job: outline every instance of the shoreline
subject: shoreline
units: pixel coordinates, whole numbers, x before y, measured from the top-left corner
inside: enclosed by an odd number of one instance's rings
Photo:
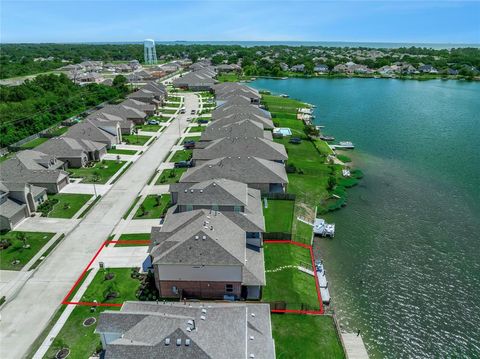
[[[324,79],[328,80],[341,79],[354,79],[358,78],[365,79],[394,80],[405,80],[428,81],[432,80],[455,81],[460,81],[475,82],[480,81],[480,77],[469,78],[458,76],[424,75],[414,76],[416,75],[404,76],[383,76],[378,74],[374,75],[350,74],[325,74],[323,75],[294,75],[296,76],[289,75],[281,77],[269,76],[250,76],[251,78],[247,80],[239,80],[239,82],[249,82],[254,81],[257,79],[285,80],[296,79]]]

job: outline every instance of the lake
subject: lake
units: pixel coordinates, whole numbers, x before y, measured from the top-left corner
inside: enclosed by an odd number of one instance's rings
[[[299,79],[275,80],[259,79],[251,83],[253,87],[279,93],[316,105],[316,124],[325,125],[324,134],[335,136],[337,140],[351,140],[357,148],[347,153],[365,174],[362,184],[348,191],[348,206],[324,217],[336,224],[336,236],[333,240],[315,239],[315,250],[324,260],[334,302],[334,309],[342,326],[353,331],[360,330],[372,358],[437,358],[480,357],[480,83],[436,80],[353,79]]]

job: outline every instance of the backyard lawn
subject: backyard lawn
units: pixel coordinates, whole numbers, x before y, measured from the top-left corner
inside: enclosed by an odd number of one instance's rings
[[[182,175],[187,169],[188,168],[178,168],[174,169],[167,169],[163,170],[156,182],[155,184],[158,185],[177,183]]]
[[[97,162],[93,167],[79,168],[69,168],[69,172],[71,173],[71,177],[78,178],[83,178],[82,183],[93,183],[104,184],[124,165],[125,161],[103,160],[101,162]]]
[[[293,215],[294,211],[295,201],[289,200],[272,200],[267,200],[268,208],[263,208],[263,211],[265,219],[266,228],[266,232],[278,232],[291,233],[292,229],[292,223]]]
[[[50,208],[47,217],[56,218],[72,218],[84,205],[93,195],[87,194],[66,194],[61,193],[57,194],[48,196],[49,203],[54,203],[53,207],[47,208],[47,212]]]
[[[132,134],[130,135],[122,135],[122,139],[126,144],[142,146],[145,145],[146,142],[150,140],[151,136],[150,136]]]
[[[149,241],[150,239],[150,233],[130,233],[126,234],[122,234],[119,238],[119,240],[124,241]],[[119,247],[128,246],[148,246],[148,244],[142,244],[134,243],[130,244],[126,243],[119,243],[121,244],[116,243],[115,246]]]
[[[139,151],[134,150],[122,149],[111,148],[113,149],[109,149],[107,152],[111,154],[118,154],[129,155],[133,155],[137,153]]]
[[[44,138],[40,137],[35,139],[34,139],[26,143],[21,146],[22,149],[32,149],[49,140],[49,138]]]
[[[170,206],[171,202],[171,198],[170,194],[164,194],[162,195],[148,195],[140,206],[135,215],[132,219],[154,219],[162,217]]]
[[[264,250],[266,279],[267,285],[264,287],[262,300],[266,302],[283,301],[287,303],[287,309],[299,309],[319,310],[319,305],[315,281],[315,277],[299,270],[296,266],[301,266],[312,270],[312,263],[309,249],[288,243],[265,243]],[[274,270],[286,266],[290,266],[276,271]]]
[[[169,162],[174,162],[174,163],[182,161],[188,161],[192,157],[193,151],[191,150],[177,150],[172,157]]]
[[[343,359],[345,356],[334,325],[333,318],[325,315],[319,316],[288,314],[271,314],[273,337],[275,341],[276,355],[276,359],[302,358],[309,359],[328,359],[332,358],[337,359]]]
[[[5,270],[20,270],[34,255],[38,253],[41,248],[55,235],[55,233],[11,231],[0,235],[0,241],[2,244],[2,248],[4,248],[4,243],[11,243],[6,249],[0,249],[0,269]],[[20,236],[25,235],[25,243],[30,248],[23,248],[24,242]],[[18,263],[14,262],[18,259]]]

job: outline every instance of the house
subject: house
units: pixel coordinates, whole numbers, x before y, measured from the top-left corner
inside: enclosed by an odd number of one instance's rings
[[[218,73],[223,73],[236,72],[241,70],[241,68],[239,65],[235,64],[219,64],[221,65],[217,65],[215,68]]]
[[[139,101],[132,99],[128,99],[124,101],[119,105],[121,105],[126,106],[140,111],[145,113],[147,116],[151,116],[155,114],[156,106],[151,104],[140,101]]]
[[[317,64],[314,68],[314,72],[317,73],[328,73],[329,71],[329,69],[327,65],[323,64]]]
[[[46,188],[36,186],[26,183],[21,183],[3,182],[0,182],[0,230],[12,230],[24,219],[31,216],[35,212],[40,204],[47,200],[47,192]]]
[[[184,183],[171,184],[169,190],[171,194],[173,206],[169,209],[174,213],[180,213],[194,210],[203,209],[215,211],[219,211],[229,218],[246,232],[247,240],[247,244],[259,247],[262,245],[262,233],[265,232],[265,228],[260,191],[248,187],[245,183],[224,179],[213,179],[194,184]]]
[[[278,192],[285,192],[288,182],[288,180],[285,168],[282,164],[260,158],[243,156],[237,157],[222,157],[207,162],[199,166],[190,168],[180,177],[180,182],[189,183],[196,183],[217,178],[223,178],[246,183],[249,187],[257,189],[263,193]]]
[[[128,62],[128,66],[133,70],[131,71],[134,71],[141,68],[140,62],[138,60],[134,59],[135,60],[132,60]]]
[[[246,114],[250,115],[250,114],[259,116],[267,120],[271,120],[271,114],[267,111],[260,108],[259,107],[246,104],[240,104],[226,103],[221,106],[217,107],[216,109],[212,111],[212,119],[217,119],[227,117],[232,115],[241,114]]]
[[[271,130],[275,127],[273,121],[264,114],[266,111],[259,109],[259,111],[256,111],[249,109],[254,106],[249,106],[244,108],[240,108],[240,106],[235,106],[234,108],[230,109],[224,114],[213,111],[217,117],[213,117],[211,123],[210,121],[209,127],[221,127],[241,121],[245,120],[252,121],[259,123],[267,130]]]
[[[459,71],[455,69],[449,68],[447,70],[447,74],[450,75],[455,76],[459,74]]]
[[[122,136],[120,126],[118,122],[116,122],[98,119],[87,119],[69,128],[67,132],[61,137],[66,137],[103,143],[107,146],[107,150],[113,147],[113,146],[122,142]]]
[[[127,98],[143,102],[154,105],[157,109],[162,103],[159,99],[157,99],[155,94],[151,91],[142,89],[139,90],[134,92],[127,95]]]
[[[250,87],[243,85],[235,83],[223,83],[212,86],[212,90],[215,95],[217,102],[219,105],[225,102],[234,97],[242,97],[248,99],[250,103],[256,105],[260,104],[261,96],[258,91]]]
[[[6,183],[27,184],[31,184],[38,187],[46,188],[48,193],[57,193],[70,182],[68,173],[64,171],[65,164],[54,156],[49,155],[33,150],[25,150],[16,153],[15,156],[5,161],[0,164],[0,181]]]
[[[99,334],[105,352],[104,359],[154,358],[159,359],[184,358],[207,359],[242,358],[254,358],[275,359],[275,348],[273,339],[269,305],[261,303],[230,303],[196,302],[192,303],[172,302],[130,302],[126,301],[120,310],[106,310],[101,313],[95,332]]]
[[[252,137],[257,138],[263,138],[268,140],[272,140],[272,135],[271,131],[265,131],[262,123],[253,120],[245,119],[237,122],[214,126],[207,126],[206,130],[202,134],[200,139],[200,143],[202,142],[213,141],[213,140],[225,137],[239,137],[248,138]]]
[[[95,72],[85,72],[87,73],[82,73],[77,76],[74,78],[75,82],[82,83],[101,83],[104,79],[99,73]]]
[[[305,65],[303,64],[299,64],[292,66],[290,70],[293,72],[304,72],[305,70]]]
[[[285,62],[284,64],[283,62],[279,64],[280,67],[282,71],[289,71],[289,67]]]
[[[154,82],[150,82],[141,87],[143,92],[144,91],[149,91],[153,93],[156,100],[160,101],[162,103],[168,96],[167,88],[162,84],[161,84]]]
[[[149,252],[156,284],[161,297],[211,299],[238,299],[261,299],[261,288],[265,283],[265,277],[263,247],[248,244],[246,231],[221,212],[201,209],[178,213],[168,213],[162,227],[153,227],[151,233],[151,241]]]
[[[208,145],[202,148],[193,150],[193,155],[192,159],[195,165],[201,165],[216,158],[223,157],[230,157],[247,156],[260,158],[280,163],[284,163],[288,158],[284,145],[272,141],[261,138],[247,137],[224,137],[209,142]]]
[[[120,117],[119,115],[108,112],[103,112],[97,111],[90,115],[86,119],[96,120],[100,123],[106,123],[111,122],[113,126],[114,124],[118,124],[120,129],[121,134],[127,135],[131,134],[134,128],[134,123],[130,120],[125,119],[124,117]]]
[[[106,105],[101,109],[95,112],[89,116],[94,118],[99,117],[104,117],[107,119],[111,119],[107,116],[102,116],[107,114],[116,116],[125,121],[131,121],[135,124],[143,124],[147,118],[147,114],[135,107],[131,107],[122,103],[117,105]]]
[[[421,73],[429,73],[434,74],[438,73],[438,70],[431,65],[421,65],[423,66],[419,66],[418,69]]]
[[[174,87],[178,88],[187,89],[193,91],[209,91],[213,85],[219,82],[214,79],[215,73],[207,69],[202,69],[202,70],[191,72],[187,74],[173,80],[172,82]]]
[[[36,150],[49,155],[54,156],[62,161],[69,167],[77,168],[85,166],[89,161],[100,161],[107,151],[107,145],[104,143],[97,142],[86,139],[80,139],[65,137],[55,137],[47,141],[36,147]]]
[[[333,72],[340,73],[346,73],[347,71],[347,66],[344,64],[337,64],[335,67],[334,65]]]

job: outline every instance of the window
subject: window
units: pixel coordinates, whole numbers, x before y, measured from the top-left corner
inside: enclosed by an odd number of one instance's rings
[[[241,212],[241,207],[239,206],[234,206],[234,212]]]
[[[212,205],[212,210],[216,211],[220,210],[219,209],[218,205]]]
[[[172,293],[174,294],[178,294],[178,288],[176,286],[172,286]]]
[[[226,284],[225,287],[225,292],[230,293],[234,292],[233,291],[233,284]]]
[[[193,211],[193,205],[186,205],[186,211]]]

